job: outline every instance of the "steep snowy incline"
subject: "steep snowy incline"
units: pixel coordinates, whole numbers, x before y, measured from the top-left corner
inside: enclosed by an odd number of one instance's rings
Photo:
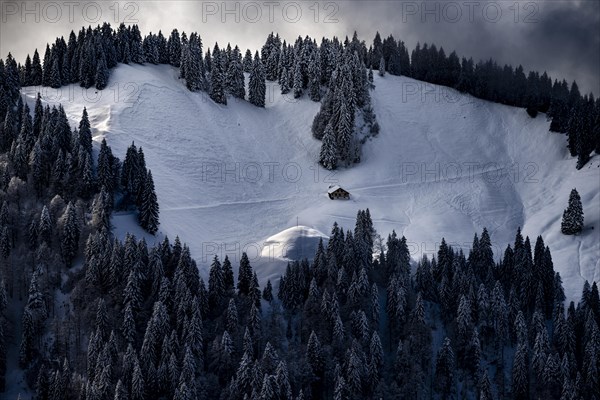
[[[575,160],[567,156],[564,135],[552,134],[543,115],[531,120],[524,110],[481,101],[446,88],[426,84],[403,77],[375,77],[376,90],[372,91],[373,105],[382,131],[363,146],[362,164],[332,173],[317,166],[320,142],[312,138],[309,127],[320,106],[304,97],[298,100],[280,95],[277,84],[267,84],[267,108],[261,109],[230,97],[228,106],[214,104],[205,93],[190,93],[177,77],[179,71],[167,66],[120,65],[112,73],[108,89],[98,93],[72,86],[57,92],[47,88],[43,99],[51,103],[62,102],[74,125],[78,122],[84,105],[88,107],[97,142],[104,136],[120,158],[132,141],[143,148],[148,167],[153,171],[161,212],[160,235],[179,236],[189,245],[204,275],[214,253],[238,261],[242,251],[246,251],[262,279],[279,277],[285,256],[269,239],[282,238],[282,247],[308,232],[307,228],[285,231],[297,224],[327,233],[334,221],[351,230],[357,210],[369,207],[377,230],[384,238],[393,229],[407,237],[414,260],[437,250],[441,236],[468,252],[474,234],[487,226],[499,257],[520,225],[533,242],[540,233],[552,251],[555,268],[560,271],[569,297],[578,299],[584,279],[600,280],[600,172],[598,155],[581,171],[575,171]],[[560,219],[573,186],[581,193],[585,215],[585,230],[580,236],[565,236],[560,233]],[[331,184],[338,184],[351,192],[351,201],[330,201],[325,193]],[[131,214],[115,216],[118,235],[133,226]],[[33,102],[37,88],[26,88],[22,90]]]

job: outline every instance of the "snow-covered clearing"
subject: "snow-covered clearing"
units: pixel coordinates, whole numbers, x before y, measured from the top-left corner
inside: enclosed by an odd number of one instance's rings
[[[375,77],[376,90],[372,91],[373,104],[381,129],[380,135],[363,146],[362,164],[332,173],[317,166],[320,142],[311,137],[310,125],[320,106],[305,96],[299,100],[280,95],[277,84],[268,84],[266,110],[230,98],[227,107],[213,103],[205,93],[190,93],[178,78],[178,70],[168,66],[120,65],[112,71],[109,87],[101,92],[70,86],[57,90],[43,88],[42,97],[51,104],[62,103],[74,126],[78,122],[84,105],[88,110],[97,143],[105,136],[115,155],[122,158],[132,141],[143,148],[148,168],[152,170],[160,206],[160,234],[187,242],[205,278],[212,255],[229,256],[235,264],[246,250],[262,281],[281,275],[287,242],[294,242],[310,257],[320,234],[328,234],[334,220],[347,229],[353,228],[357,210],[369,207],[377,231],[384,237],[394,229],[407,237],[414,260],[437,250],[441,237],[468,252],[474,233],[489,228],[497,257],[512,240],[519,225],[533,242],[540,233],[552,252],[555,268],[561,272],[568,298],[578,299],[584,279],[600,281],[600,157],[596,155],[581,172],[575,170],[576,160],[568,156],[566,136],[547,132],[549,125],[543,114],[532,120],[524,110],[482,101],[448,89],[396,76]],[[570,192],[575,186],[581,195],[585,216],[585,230],[580,236],[565,236],[560,233],[560,220]],[[132,214],[117,214],[114,219],[118,236],[131,229],[138,236],[143,235]],[[351,192],[351,201],[330,201],[325,192],[334,183]],[[22,90],[33,101],[38,88],[29,87]],[[308,232],[309,240],[296,241]],[[150,244],[156,239],[146,236]]]

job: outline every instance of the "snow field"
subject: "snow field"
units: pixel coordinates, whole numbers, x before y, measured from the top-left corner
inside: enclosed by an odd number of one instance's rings
[[[43,100],[53,104],[62,103],[74,127],[78,124],[84,105],[88,110],[96,143],[104,137],[121,160],[132,141],[144,151],[147,167],[152,170],[160,206],[160,228],[157,239],[142,232],[132,214],[117,213],[114,217],[115,233],[122,238],[128,230],[151,243],[167,234],[172,241],[177,235],[188,244],[205,279],[212,256],[229,256],[236,271],[241,252],[246,251],[262,282],[279,278],[288,256],[312,256],[319,237],[327,236],[335,220],[346,229],[353,229],[357,210],[369,208],[378,233],[384,238],[393,230],[407,238],[413,259],[435,252],[442,238],[468,252],[474,233],[489,228],[496,258],[500,256],[520,226],[533,243],[539,234],[551,249],[555,268],[560,271],[568,298],[578,300],[584,279],[600,281],[600,158],[596,155],[580,172],[575,169],[576,160],[567,155],[566,136],[549,132],[544,114],[532,120],[524,110],[483,101],[449,89],[402,77],[374,76],[376,88],[371,92],[374,110],[381,128],[380,135],[364,144],[361,164],[334,172],[323,170],[317,163],[321,143],[312,137],[310,127],[320,105],[304,97],[300,99],[280,95],[277,84],[267,83],[266,109],[257,108],[247,102],[230,98],[227,106],[214,104],[205,93],[190,93],[178,78],[178,71],[170,66],[120,65],[112,71],[108,88],[101,92],[72,85],[58,90],[43,88]],[[578,188],[584,208],[585,230],[579,236],[565,236],[560,233],[560,221],[572,187]],[[350,201],[330,201],[326,194],[328,186],[336,183],[351,193]],[[23,88],[31,103],[40,88]]]

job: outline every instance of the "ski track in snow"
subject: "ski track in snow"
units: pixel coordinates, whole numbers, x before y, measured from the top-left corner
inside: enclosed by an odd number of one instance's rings
[[[524,110],[487,102],[444,88],[452,97],[405,96],[405,84],[421,84],[406,77],[374,76],[376,88],[370,94],[381,130],[378,136],[364,143],[361,164],[331,173],[316,165],[321,144],[311,136],[311,123],[320,106],[304,96],[298,100],[279,95],[278,84],[267,82],[267,104],[264,110],[230,97],[227,106],[214,104],[205,93],[190,93],[178,77],[178,71],[170,66],[120,65],[111,72],[109,87],[135,88],[116,100],[112,92],[105,90],[98,101],[89,101],[95,92],[74,86],[62,103],[73,126],[77,126],[84,106],[88,108],[95,142],[105,139],[121,160],[132,141],[143,148],[148,168],[152,170],[161,211],[161,226],[156,239],[137,228],[134,214],[119,213],[114,216],[115,234],[122,236],[130,230],[152,243],[167,234],[172,240],[177,235],[188,244],[205,278],[211,257],[206,245],[220,244],[216,254],[228,254],[234,263],[251,244],[262,244],[272,237],[292,241],[305,230],[285,230],[298,224],[328,233],[335,220],[345,229],[353,229],[357,210],[369,208],[377,231],[384,239],[394,229],[414,244],[412,258],[417,260],[425,253],[436,253],[441,238],[468,249],[475,233],[487,227],[491,234],[496,258],[501,256],[507,244],[513,241],[518,226],[533,242],[540,233],[552,252],[555,269],[561,273],[568,299],[578,300],[584,279],[592,280],[600,277],[600,156],[595,155],[583,170],[575,171],[576,160],[568,156],[565,136],[548,132],[549,123],[543,114],[532,120]],[[560,233],[561,216],[573,186],[580,192],[584,208],[586,229],[580,236],[565,236]],[[266,259],[249,256],[261,280],[275,279],[284,271],[285,256]],[[351,201],[330,201],[326,194],[328,186],[336,183],[351,192]],[[32,105],[38,88],[22,89]],[[251,172],[260,172],[258,179],[248,179]],[[59,97],[49,103],[62,102]]]
[[[251,201],[245,201],[225,203],[212,204],[208,205],[203,205],[184,207],[175,207],[162,210],[164,211],[183,211],[188,210],[203,209],[224,207],[253,204],[260,204],[278,202],[282,202],[289,201],[293,199],[291,196],[290,198],[274,199],[270,199]]]

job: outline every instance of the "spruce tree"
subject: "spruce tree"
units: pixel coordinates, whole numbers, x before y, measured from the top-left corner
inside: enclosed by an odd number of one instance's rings
[[[66,210],[63,216],[63,224],[61,246],[63,257],[67,266],[71,266],[72,262],[76,255],[79,245],[80,228],[78,222],[75,208],[71,202],[69,202]]]
[[[39,137],[40,133],[41,133],[43,120],[44,111],[41,99],[40,93],[38,91],[34,110],[33,129],[33,134],[35,138]]]
[[[471,307],[469,300],[465,296],[461,296],[457,313],[456,322],[458,330],[459,343],[465,345],[470,338],[473,327],[471,316],[472,312]]]
[[[18,141],[24,145],[26,152],[30,152],[34,144],[35,138],[33,135],[33,126],[32,119],[30,113],[30,109],[26,103],[23,108],[23,112],[21,118],[21,129],[19,134]]]
[[[231,332],[232,335],[235,335],[238,329],[238,321],[239,319],[237,307],[233,298],[230,299],[226,313],[226,319],[225,317],[226,325],[227,332]]]
[[[33,351],[34,333],[35,328],[34,325],[33,318],[29,310],[25,309],[22,319],[22,334],[19,351],[19,363],[22,367],[26,367],[31,360]]]
[[[311,53],[308,69],[309,75],[309,85],[308,90],[310,99],[316,102],[320,101],[321,97],[320,89],[321,77],[321,66],[320,57],[316,51]]]
[[[134,364],[132,380],[131,387],[131,400],[146,400],[146,386],[142,371],[142,370],[137,359],[135,359]]]
[[[255,55],[249,80],[249,102],[259,107],[265,107],[266,84],[265,79],[265,73],[263,65],[261,61],[257,50]]]
[[[354,133],[354,106],[348,101],[347,92],[342,90],[337,91],[339,106],[339,110],[337,114],[336,139],[336,149],[338,153],[338,159],[348,166],[352,161],[352,149]]]
[[[25,64],[22,69],[21,72],[21,83],[22,87],[29,86],[31,85],[31,79],[32,67],[31,58],[29,54],[28,54],[26,58]]]
[[[13,107],[7,107],[6,113],[3,126],[0,126],[2,128],[0,138],[0,151],[5,152],[11,149],[13,142],[18,136],[18,126],[16,112]]]
[[[524,343],[519,345],[515,354],[512,370],[512,395],[514,399],[529,399],[529,389],[528,366],[528,358],[526,344]]]
[[[98,62],[97,66],[95,79],[96,83],[96,89],[101,90],[105,89],[108,83],[109,73],[106,61],[106,58],[103,53],[101,53]]]
[[[167,45],[168,49],[168,53],[169,63],[173,66],[180,67],[181,55],[181,41],[179,33],[177,29],[173,29],[169,38]]]
[[[170,62],[170,56],[168,46],[168,41],[163,35],[161,30],[159,30],[159,32],[157,36],[157,45],[159,57],[159,63],[164,64],[169,64]]]
[[[226,293],[231,293],[234,289],[234,277],[233,272],[232,265],[227,255],[226,255],[223,262],[222,266],[223,276],[223,283]]]
[[[435,383],[436,389],[440,391],[445,396],[450,394],[454,385],[455,363],[455,357],[450,342],[450,338],[445,338],[444,342],[437,356],[435,372]]]
[[[252,269],[247,255],[244,251],[241,258],[238,274],[238,280],[237,287],[239,295],[249,295],[252,283],[253,274],[252,273]]]
[[[130,39],[131,61],[135,63],[142,64],[146,61],[143,48],[141,33],[137,25],[133,25],[131,28]]]
[[[281,94],[284,95],[290,92],[291,88],[290,87],[289,78],[289,74],[287,69],[288,68],[284,66],[282,69],[280,80],[279,82],[281,90]]]
[[[55,88],[60,88],[62,84],[62,81],[60,67],[60,62],[58,58],[58,52],[54,50],[53,55],[52,68],[50,74],[50,82],[49,80],[50,87]]]
[[[208,295],[209,307],[217,313],[220,308],[222,304],[223,299],[225,296],[225,290],[224,277],[222,267],[219,261],[217,256],[215,255],[212,263],[210,268],[208,286]]]
[[[383,57],[381,57],[379,64],[378,72],[379,76],[383,77],[385,74],[385,61]]]
[[[186,85],[189,90],[194,92],[204,88],[203,82],[204,80],[202,62],[202,43],[200,37],[195,33],[191,33],[189,40],[189,44],[185,45],[185,56],[182,52],[181,63],[181,72],[186,81]]]
[[[324,365],[323,355],[320,342],[317,336],[314,331],[312,331],[309,338],[307,346],[306,355],[307,360],[310,366],[312,371],[315,376],[319,376],[322,372]]]
[[[227,91],[235,97],[240,99],[244,99],[246,94],[245,89],[245,79],[243,71],[241,62],[239,60],[239,51],[236,45],[232,55],[232,60],[230,61],[229,66],[227,71],[226,82]]]
[[[299,59],[297,59],[293,68],[294,73],[293,76],[293,84],[292,86],[293,90],[294,98],[298,98],[302,96],[303,92],[303,84],[302,69],[302,65]]]
[[[42,241],[46,242],[50,246],[52,242],[52,238],[53,224],[51,218],[50,213],[47,207],[48,206],[44,206],[42,210],[39,222],[38,229],[38,234]]]
[[[354,342],[349,352],[346,370],[346,379],[348,384],[348,388],[351,392],[356,393],[362,393],[362,379],[363,373],[365,366],[361,356],[362,352]]]
[[[141,227],[153,235],[157,232],[159,223],[159,207],[155,190],[151,171],[149,169],[145,180],[141,205],[139,212],[139,220]]]
[[[253,61],[251,50],[247,49],[244,56],[242,64],[244,72],[249,73],[252,71]]]
[[[337,167],[337,154],[335,133],[333,130],[332,125],[330,122],[326,127],[321,148],[319,159],[320,164],[325,168],[329,170],[335,170]]]
[[[81,45],[83,46],[81,50],[80,57],[79,69],[78,74],[81,87],[88,88],[94,85],[95,73],[96,60],[95,53],[94,44],[91,37],[86,37],[85,42]]]
[[[83,163],[81,171],[81,178],[79,182],[79,195],[85,199],[88,199],[95,193],[96,187],[95,177],[93,165],[91,158],[90,153],[84,153],[83,159]]]
[[[205,68],[206,72],[210,74],[212,72],[213,64],[213,57],[211,56],[211,52],[209,48],[206,53],[204,58]]]
[[[43,72],[38,51],[35,49],[33,58],[32,63],[32,69],[29,83],[33,86],[38,86],[42,84],[42,78]]]
[[[114,399],[115,400],[128,400],[128,396],[126,387],[123,385],[121,379],[119,379],[116,384],[114,394],[115,392]]]
[[[268,280],[263,291],[263,292],[262,296],[265,301],[270,302],[273,300],[272,285],[270,281],[271,280]]]
[[[401,60],[400,49],[394,44],[392,44],[393,48],[392,48],[389,60],[388,69],[389,73],[392,75],[397,75],[397,76],[401,75]]]
[[[36,343],[35,339],[39,337],[40,331],[47,316],[47,311],[46,302],[38,284],[39,269],[37,269],[32,276],[29,288],[28,299],[23,313],[22,322],[22,334],[19,355],[19,364],[24,367],[28,365],[32,360]]]
[[[579,233],[583,230],[583,224],[584,220],[581,199],[576,189],[572,189],[569,199],[568,207],[564,210],[561,226],[561,230],[563,234],[567,235],[571,235]]]
[[[105,188],[109,194],[112,194],[117,185],[116,178],[117,173],[116,168],[116,160],[112,153],[111,148],[107,144],[105,139],[103,137],[98,157],[97,165],[98,185]]]
[[[216,43],[213,53],[213,64],[211,74],[209,95],[212,100],[217,103],[227,105],[227,98],[225,94],[225,75],[226,71],[223,70],[224,66],[224,63],[222,59],[224,53],[220,51],[218,46]]]
[[[91,127],[88,114],[85,106],[83,112],[79,125],[78,134],[79,132],[78,142],[79,146],[80,146],[90,154],[92,150],[92,140]]]

